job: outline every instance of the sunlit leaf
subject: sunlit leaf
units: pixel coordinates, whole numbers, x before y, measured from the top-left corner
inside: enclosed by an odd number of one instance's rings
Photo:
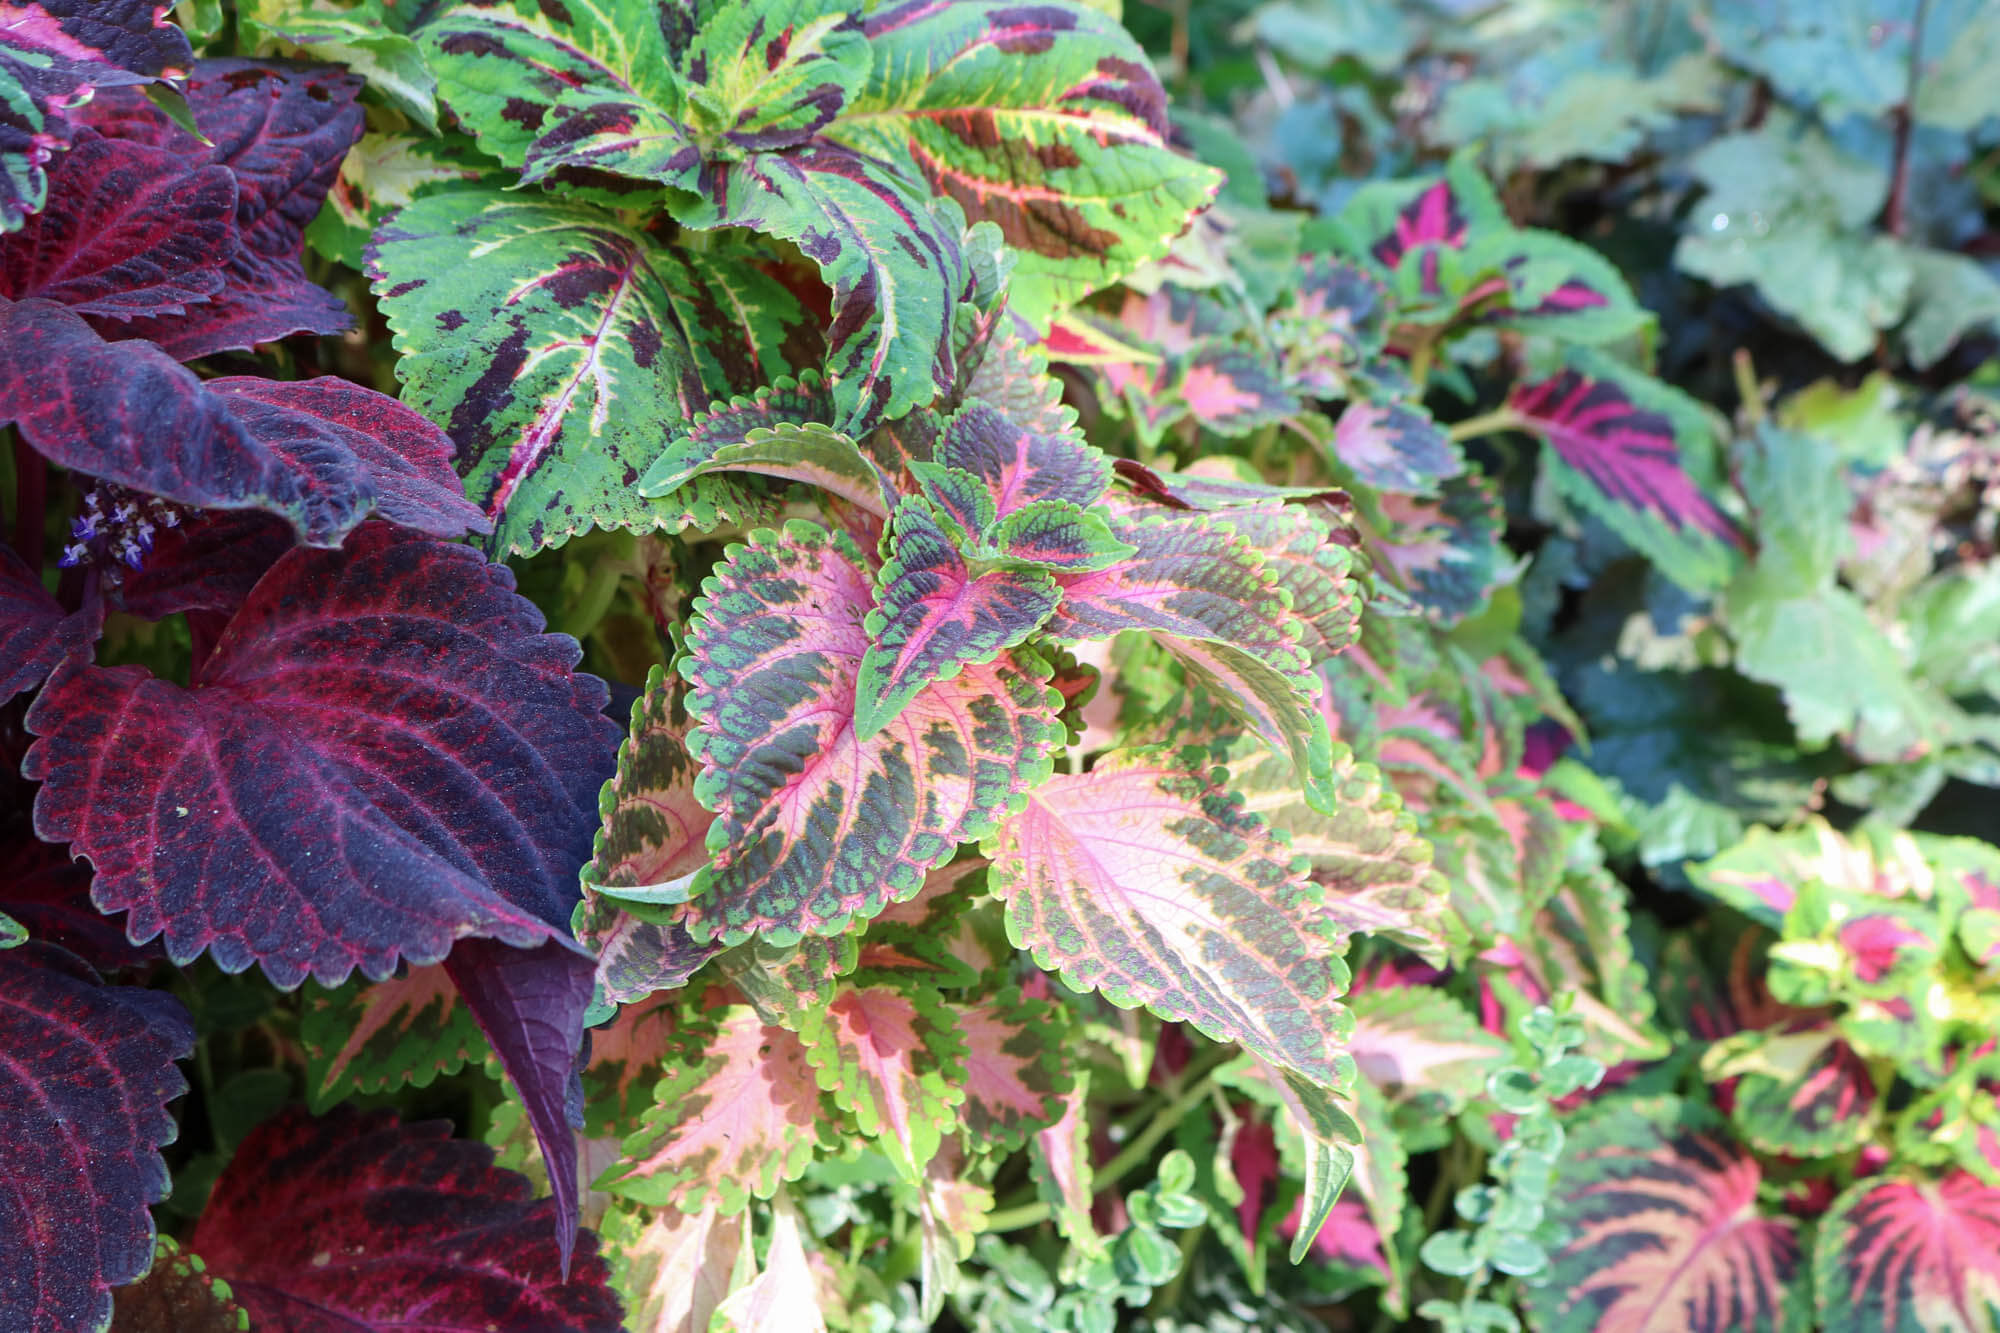
[[[911,1183],[916,1183],[957,1119],[966,1095],[965,1039],[935,993],[922,987],[856,983],[842,988],[824,1010],[807,1014],[801,1036],[820,1083]]]

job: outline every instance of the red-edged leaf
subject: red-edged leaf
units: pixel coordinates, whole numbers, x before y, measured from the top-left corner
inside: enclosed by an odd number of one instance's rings
[[[447,1123],[399,1124],[392,1113],[338,1111],[317,1120],[293,1109],[268,1120],[246,1139],[223,1174],[189,1243],[251,1313],[254,1327],[305,1333],[387,1333],[416,1327],[442,1333],[616,1333],[623,1325],[617,1300],[605,1285],[607,1270],[588,1232],[568,1278],[549,1226],[550,1201],[531,1202],[527,1178],[493,1165],[490,1148],[451,1137]]]
[[[94,898],[104,911],[129,911],[128,933],[140,941],[165,932],[169,955],[184,962],[207,949],[229,971],[259,963],[279,985],[294,986],[309,973],[330,986],[356,969],[383,979],[399,960],[435,962],[464,934],[490,934],[526,946],[565,932],[593,824],[592,798],[610,764],[617,727],[599,714],[605,686],[571,670],[579,652],[571,641],[543,636],[541,614],[512,591],[512,576],[466,547],[441,544],[374,523],[358,531],[340,553],[294,549],[258,585],[188,690],[147,677],[141,668],[66,667],[31,709],[29,726],[39,737],[23,768],[39,781],[36,829],[97,866]]]
[[[43,205],[48,187],[43,165],[70,137],[66,111],[89,100],[92,89],[183,77],[193,62],[187,35],[166,18],[166,7],[154,0],[23,0],[0,8],[0,145],[0,233],[12,232]]]
[[[297,332],[338,333],[352,324],[346,304],[307,280],[301,264],[305,230],[320,210],[344,156],[362,134],[361,81],[340,68],[230,59],[199,61],[186,91],[189,107],[212,148],[177,127],[145,98],[128,89],[105,95],[92,110],[91,119],[106,135],[149,143],[181,154],[186,161],[219,164],[232,170],[238,183],[236,215],[238,243],[227,264],[228,285],[184,316],[141,317],[118,330],[119,335],[153,340],[179,361],[283,338]]]
[[[873,578],[848,538],[795,522],[782,533],[756,532],[705,582],[682,671],[693,683],[691,749],[703,765],[696,794],[718,814],[710,834],[714,863],[698,876],[687,923],[696,936],[734,943],[758,932],[783,945],[806,933],[834,933],[919,890],[924,872],[948,857],[960,842],[982,837],[1025,789],[1050,771],[1049,748],[1058,734],[1040,663],[1007,654],[919,692],[892,723],[864,741],[855,726],[856,681],[869,641],[862,624],[873,599]]]
[[[1524,427],[1548,441],[1558,461],[1557,475],[1566,496],[1604,517],[1637,546],[1682,578],[1707,578],[1710,566],[1727,563],[1725,547],[1743,544],[1737,527],[1687,473],[1681,436],[1693,432],[1676,421],[1699,410],[1674,397],[1673,390],[1594,358],[1589,372],[1571,368],[1545,380],[1515,385],[1506,404]]]
[[[1654,1328],[1703,1333],[1793,1333],[1806,1327],[1802,1292],[1792,1289],[1804,1268],[1798,1224],[1788,1217],[1764,1215],[1758,1202],[1761,1173],[1757,1162],[1722,1133],[1715,1116],[1696,1104],[1663,1099],[1621,1104],[1578,1129],[1563,1150],[1560,1180],[1550,1197],[1550,1218],[1569,1229],[1571,1237],[1553,1256],[1550,1282],[1525,1288],[1537,1333],[1595,1333]]]
[[[200,1257],[182,1250],[170,1237],[158,1239],[151,1269],[143,1279],[116,1292],[111,1327],[117,1333],[247,1333],[250,1327],[248,1312],[238,1304],[228,1283],[212,1274]]]
[[[806,1014],[800,1035],[820,1083],[911,1183],[917,1183],[957,1118],[957,1108],[965,1101],[965,1042],[934,990],[920,985],[906,988],[885,983],[844,986],[825,1009]]]
[[[333,547],[374,509],[399,523],[448,536],[485,525],[451,473],[449,438],[393,399],[338,379],[282,382],[238,376],[204,383],[145,341],[104,342],[69,310],[40,300],[12,303],[0,298],[0,336],[12,353],[0,366],[0,419],[14,421],[31,447],[62,466],[169,500],[207,509],[263,509],[286,519],[308,544]]]
[[[164,1105],[187,1089],[174,1061],[191,1053],[195,1030],[178,1002],[163,992],[102,985],[88,967],[60,948],[32,941],[0,953],[0,1178],[0,1322],[25,1333],[61,1333],[103,1327],[113,1308],[109,1288],[139,1278],[153,1257],[154,1229],[147,1207],[166,1196],[170,1179],[157,1148],[174,1140],[177,1126]]]
[[[766,1024],[750,1006],[733,1005],[686,1017],[671,1041],[665,1069],[642,1127],[624,1141],[624,1160],[599,1179],[598,1187],[644,1203],[695,1211],[708,1203],[727,1215],[743,1210],[752,1198],[769,1199],[782,1183],[798,1178],[812,1158],[823,1116],[821,1090],[798,1035]]]
[[[1216,1041],[1234,1041],[1323,1085],[1340,1086],[1353,1067],[1339,1051],[1352,1022],[1336,998],[1349,979],[1322,914],[1324,897],[1293,854],[1208,775],[1187,769],[1169,752],[1127,751],[1100,760],[1088,774],[1058,775],[1032,792],[1024,811],[1006,821],[992,841],[993,887],[1006,900],[1009,937],[1076,988],[1094,988],[1122,1007],[1146,1006],[1164,1019],[1188,1021]]]
[[[1820,1224],[1812,1263],[1820,1326],[1830,1333],[1982,1333],[2000,1319],[2000,1190],[1963,1170],[1936,1180],[1900,1176],[1859,1181],[1843,1194]]]
[[[586,899],[578,906],[574,923],[578,939],[599,954],[598,982],[607,1000],[626,1005],[658,990],[678,988],[716,952],[715,946],[694,943],[681,923],[638,918],[599,891],[662,885],[689,876],[707,862],[706,836],[713,817],[694,796],[695,766],[686,749],[680,683],[656,665],[649,674],[644,693],[634,702],[627,738],[620,747],[617,772],[599,795],[600,821],[593,859],[581,872]]]
[[[1434,495],[1441,480],[1461,474],[1467,465],[1460,449],[1420,405],[1355,401],[1344,410],[1337,422],[1331,446],[1335,459],[1366,487],[1409,495]]]
[[[225,285],[224,268],[235,245],[236,181],[225,166],[191,165],[180,153],[83,132],[53,168],[53,204],[10,236],[0,236],[0,295],[16,300],[37,297],[63,304],[81,314],[125,319],[147,315],[176,315],[215,296]]]
[[[965,1101],[959,1115],[971,1143],[980,1151],[1012,1152],[1033,1134],[1053,1126],[1063,1114],[1063,1095],[1072,1086],[1060,1044],[1066,1029],[1050,1003],[1009,992],[981,1004],[956,1008],[955,1021],[965,1045]]]
[[[403,975],[368,984],[354,978],[335,990],[309,993],[299,1035],[306,1052],[307,1099],[316,1110],[331,1106],[358,1092],[377,1092],[409,1085],[426,1087],[439,1075],[457,1072],[469,1060],[485,1056],[485,1042],[476,1022],[441,963],[408,968]]]
[[[863,622],[870,641],[858,670],[854,719],[855,734],[863,740],[873,737],[925,689],[957,679],[966,667],[990,662],[1034,633],[1056,608],[1061,596],[1052,577],[1037,570],[998,569],[974,575],[927,500],[913,495],[898,504],[888,540],[888,558],[878,575],[875,602]]]
[[[0,703],[40,684],[64,657],[88,651],[97,634],[96,616],[84,611],[69,613],[45,589],[39,577],[10,548],[0,544]]]

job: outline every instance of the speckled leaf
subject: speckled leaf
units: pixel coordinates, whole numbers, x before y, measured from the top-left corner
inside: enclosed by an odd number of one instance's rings
[[[1339,1049],[1352,1024],[1336,997],[1349,980],[1323,913],[1323,892],[1307,878],[1305,864],[1209,776],[1187,768],[1168,751],[1125,751],[1099,761],[1089,773],[1058,775],[1031,793],[1025,810],[1006,821],[992,841],[993,886],[1006,901],[1009,937],[1076,988],[1094,988],[1122,1007],[1145,1005],[1164,1019],[1188,1021],[1216,1041],[1234,1041],[1327,1087],[1342,1083]]]
[[[1729,1139],[1715,1115],[1700,1105],[1668,1098],[1621,1103],[1584,1123],[1563,1150],[1558,1183],[1550,1195],[1549,1213],[1571,1236],[1552,1256],[1551,1282],[1525,1288],[1536,1333],[1597,1333],[1659,1327],[1699,1333],[1801,1333],[1812,1324],[1793,1285],[1804,1269],[1799,1223],[1788,1217],[1767,1215],[1759,1206],[1761,1171],[1757,1161]]]
[[[887,561],[877,575],[875,602],[863,622],[870,641],[857,672],[854,726],[860,740],[872,738],[923,690],[957,679],[966,666],[988,663],[1035,632],[1055,609],[1061,595],[1049,574],[1031,570],[996,569],[974,575],[926,499],[908,496],[898,505],[886,543]]]
[[[0,8],[0,235],[20,228],[25,217],[43,208],[47,192],[45,166],[52,151],[62,149],[70,136],[66,110],[89,100],[93,89],[184,77],[194,61],[186,34],[166,19],[169,6],[154,0],[16,0]]]
[[[795,304],[773,279],[755,284],[757,299],[734,323],[712,318],[714,276],[707,260],[654,242],[598,209],[469,186],[448,188],[418,198],[382,225],[369,252],[370,272],[396,339],[404,399],[452,434],[469,495],[494,521],[493,550],[526,554],[595,526],[672,532],[758,517],[761,505],[727,482],[710,480],[685,488],[667,502],[647,502],[633,487],[680,425],[743,376],[780,365],[777,350]]]
[[[113,1333],[249,1333],[249,1313],[237,1303],[228,1283],[212,1274],[199,1256],[182,1250],[172,1238],[163,1236],[158,1239],[151,1269],[141,1281],[116,1291],[111,1326]]]
[[[807,933],[835,933],[919,889],[924,871],[948,857],[959,842],[976,839],[1052,767],[1047,750],[1057,734],[1041,664],[1008,654],[919,692],[894,721],[865,741],[855,729],[856,683],[869,642],[862,623],[873,600],[873,576],[849,540],[797,522],[782,533],[756,532],[705,582],[682,671],[695,685],[689,708],[698,723],[689,745],[703,766],[696,794],[719,815],[710,834],[714,862],[697,880],[688,923],[696,936],[734,943],[759,932],[784,945]]]
[[[88,650],[96,636],[96,618],[85,612],[68,613],[44,587],[40,579],[9,546],[0,545],[0,702],[39,685],[65,656]]]
[[[1547,440],[1556,458],[1556,474],[1564,495],[1600,516],[1673,577],[1692,586],[1709,586],[1727,576],[1732,547],[1743,543],[1735,524],[1686,472],[1686,440],[1699,432],[1699,409],[1667,387],[1631,372],[1620,373],[1609,361],[1592,360],[1593,374],[1571,369],[1544,380],[1514,386],[1507,407],[1527,429]]]
[[[299,1038],[306,1051],[306,1082],[309,1105],[320,1111],[358,1092],[377,1092],[409,1085],[427,1087],[438,1075],[456,1073],[470,1059],[483,1059],[488,1048],[476,1022],[441,964],[407,968],[403,975],[370,984],[354,978],[333,991],[310,991],[304,1009]]]
[[[935,991],[923,985],[855,984],[842,987],[827,1008],[807,1014],[800,1036],[821,1085],[912,1184],[918,1183],[946,1133],[952,1129],[965,1099],[965,1041]]]
[[[1009,285],[1015,312],[1039,326],[1054,310],[1160,256],[1219,184],[1219,174],[1166,147],[1165,96],[1139,47],[1112,17],[1067,0],[1020,6],[1005,0],[903,0],[868,14],[865,28],[875,56],[869,80],[824,132],[863,151],[903,163],[935,191],[957,201],[970,221],[993,220],[1020,258]]]
[[[1290,505],[1266,501],[1230,508],[1221,516],[1263,556],[1266,568],[1277,575],[1277,586],[1289,593],[1292,614],[1307,626],[1301,643],[1315,665],[1346,650],[1357,640],[1360,629],[1360,585],[1352,575],[1351,549],[1339,537],[1349,535],[1339,525],[1335,511],[1324,505]]]
[[[34,941],[0,952],[0,1089],[0,1177],[10,1184],[0,1195],[0,1323],[24,1333],[63,1333],[104,1327],[113,1306],[109,1288],[140,1278],[154,1254],[154,1227],[147,1208],[168,1194],[168,1171],[157,1149],[174,1140],[177,1126],[164,1106],[188,1087],[173,1061],[191,1054],[195,1030],[179,1003],[162,991],[101,985],[91,969],[59,947]]]
[[[689,86],[691,120],[696,128],[740,150],[774,149],[801,145],[828,124],[869,71],[871,52],[857,12],[822,0],[761,0],[752,4],[715,6],[677,64]]]
[[[550,1200],[531,1201],[528,1179],[493,1165],[489,1147],[452,1138],[446,1122],[399,1125],[393,1113],[338,1110],[320,1120],[290,1109],[265,1122],[246,1139],[222,1175],[190,1242],[251,1313],[254,1328],[290,1329],[297,1333],[372,1333],[407,1328],[413,1309],[421,1309],[424,1329],[445,1333],[618,1333],[623,1321],[594,1237],[587,1232],[567,1273],[549,1226]]]
[[[322,206],[343,156],[363,131],[363,112],[356,99],[361,83],[339,67],[230,59],[199,61],[187,87],[187,104],[208,144],[178,126],[137,89],[115,89],[93,102],[88,118],[105,135],[169,149],[187,162],[224,165],[237,177],[236,242],[226,268],[227,285],[183,314],[148,314],[104,329],[117,336],[147,338],[181,361],[284,338],[298,332],[339,333],[353,323],[346,303],[308,280],[302,266],[304,232]]]
[[[188,689],[150,678],[141,667],[66,667],[31,709],[29,728],[40,736],[23,768],[38,780],[36,832],[93,860],[99,908],[130,913],[128,932],[141,941],[165,932],[168,955],[184,963],[205,951],[232,972],[258,962],[279,985],[296,986],[308,973],[331,986],[357,968],[380,980],[402,959],[435,962],[464,934],[488,935],[525,945],[567,933],[576,867],[587,855],[594,793],[610,767],[617,728],[599,714],[606,687],[571,670],[579,652],[573,641],[543,636],[541,614],[512,591],[512,577],[468,548],[417,538],[375,522],[358,530],[339,553],[295,548],[262,579]]]
[[[1966,1171],[1954,1171],[1936,1180],[1900,1175],[1858,1181],[1842,1195],[1820,1224],[1813,1259],[1814,1289],[1822,1328],[1833,1333],[1982,1333],[2000,1319],[2000,1190]]]
[[[642,1127],[624,1141],[624,1160],[601,1177],[597,1187],[652,1205],[677,1207],[689,1213],[713,1204],[726,1215],[742,1211],[752,1199],[769,1199],[782,1183],[798,1178],[812,1158],[823,1114],[821,1091],[798,1035],[766,1024],[751,1007],[735,1004],[690,1017],[672,1039],[668,1065]]]
[[[687,877],[707,862],[706,835],[713,818],[694,796],[695,767],[686,750],[680,683],[655,665],[640,697],[633,705],[627,737],[620,747],[616,774],[599,795],[600,821],[592,861],[582,869],[585,900],[578,905],[573,923],[578,940],[599,954],[598,982],[607,1000],[626,1005],[655,991],[679,987],[716,952],[712,946],[695,944],[680,923],[636,917],[600,890],[659,885]]]
[[[1063,1096],[1072,1085],[1061,1043],[1067,1029],[1050,1003],[1010,991],[981,1004],[955,1007],[954,1020],[965,1045],[965,1100],[959,1116],[970,1142],[981,1152],[1014,1152],[1032,1135],[1055,1125],[1063,1113]]]
[[[1328,799],[1332,757],[1331,738],[1316,702],[1322,687],[1301,644],[1306,625],[1291,609],[1289,595],[1252,545],[1221,520],[1149,506],[1123,514],[1111,525],[1114,536],[1136,548],[1136,555],[1100,572],[1059,576],[1064,599],[1045,629],[1050,639],[1065,645],[1111,637],[1124,630],[1144,630],[1175,655],[1206,689],[1274,750],[1291,756],[1310,800],[1317,808]]]
[[[1363,484],[1374,489],[1413,495],[1435,495],[1439,481],[1463,473],[1466,463],[1461,451],[1419,404],[1354,401],[1341,413],[1330,446],[1333,459]]]

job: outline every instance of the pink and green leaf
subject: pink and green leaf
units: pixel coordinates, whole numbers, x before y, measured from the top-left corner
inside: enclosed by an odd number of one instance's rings
[[[1730,1115],[1739,1136],[1761,1151],[1801,1156],[1826,1156],[1856,1148],[1873,1135],[1883,1113],[1882,1094],[1866,1062],[1840,1034],[1835,1024],[1804,1018],[1794,1019],[1780,1028],[1741,1033],[1708,1049],[1701,1065],[1710,1080],[1736,1079]]]
[[[1352,1022],[1337,998],[1349,978],[1323,914],[1325,896],[1293,854],[1211,776],[1158,749],[1122,752],[1082,774],[1057,775],[1030,794],[1025,809],[1005,822],[991,841],[993,888],[1006,900],[1009,937],[1076,989],[1095,989],[1123,1008],[1144,1005],[1164,1019],[1189,1022],[1214,1040],[1235,1042],[1322,1085],[1341,1083],[1339,1051]]]
[[[1363,1077],[1393,1099],[1432,1099],[1453,1113],[1484,1092],[1487,1076],[1508,1063],[1512,1053],[1508,1041],[1485,1030],[1472,1012],[1446,992],[1429,986],[1414,985],[1356,991],[1347,1002],[1355,1017],[1349,1048]]]
[[[612,1263],[611,1286],[621,1295],[631,1326],[655,1333],[708,1333],[713,1315],[727,1295],[730,1277],[747,1239],[745,1216],[722,1217],[718,1206],[711,1204],[694,1214],[677,1209],[612,1207],[601,1224],[603,1243]]]
[[[1377,490],[1409,495],[1434,495],[1442,481],[1465,472],[1466,463],[1461,450],[1420,405],[1359,400],[1349,404],[1338,419],[1330,446],[1332,458],[1362,484]]]
[[[856,983],[843,987],[825,1009],[807,1014],[800,1036],[820,1084],[843,1110],[853,1114],[863,1134],[873,1139],[908,1182],[918,1183],[946,1134],[956,1125],[966,1096],[966,1043],[951,1014],[928,987]]]
[[[1064,1113],[1063,1096],[1072,1086],[1062,1045],[1067,1028],[1048,1001],[1022,998],[1010,991],[980,1004],[955,1007],[955,1021],[965,1045],[964,1103],[959,1118],[972,1143],[982,1152],[1012,1152],[1033,1135],[1054,1126]]]
[[[335,990],[308,993],[299,1036],[305,1048],[308,1103],[320,1111],[356,1093],[379,1092],[406,1086],[426,1087],[439,1075],[455,1073],[469,1060],[484,1059],[488,1047],[479,1026],[441,964],[407,968],[402,975],[369,984],[354,978]]]
[[[1041,434],[1009,412],[975,397],[968,400],[948,419],[933,456],[935,464],[968,472],[985,482],[1000,519],[1035,501],[1060,500],[1082,508],[1092,505],[1110,486],[1111,460],[1072,429]]]
[[[1936,1180],[1901,1174],[1858,1181],[1843,1194],[1820,1223],[1813,1259],[1814,1286],[1821,1327],[1832,1333],[1927,1333],[1931,1330],[1985,1330],[2000,1320],[2000,1190],[1967,1171],[1953,1171]]]
[[[920,690],[893,721],[865,740],[857,728],[857,684],[870,642],[864,623],[874,599],[874,577],[849,539],[797,522],[782,533],[756,532],[706,580],[681,671],[695,686],[688,708],[698,723],[689,744],[704,767],[695,791],[718,814],[709,838],[714,862],[698,876],[687,922],[696,936],[734,943],[760,933],[782,946],[807,933],[835,933],[920,889],[925,871],[948,858],[960,842],[981,838],[1050,768],[1049,747],[1058,738],[1044,665],[1011,653]]]

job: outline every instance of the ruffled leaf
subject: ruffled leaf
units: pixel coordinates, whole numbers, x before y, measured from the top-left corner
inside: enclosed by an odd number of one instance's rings
[[[1006,821],[992,841],[993,887],[1006,900],[1009,937],[1074,987],[1095,989],[1122,1007],[1146,1006],[1164,1019],[1188,1021],[1216,1041],[1233,1041],[1324,1086],[1339,1087],[1351,1075],[1352,1064],[1340,1051],[1352,1021],[1336,999],[1349,979],[1322,914],[1324,898],[1299,861],[1227,792],[1165,751],[1129,751],[1100,760],[1089,773],[1056,776],[1030,794],[1025,810]]]
[[[834,933],[919,890],[924,872],[950,855],[958,843],[983,836],[1024,791],[1050,771],[1055,724],[1039,663],[1007,654],[919,692],[892,723],[865,740],[856,728],[856,683],[870,642],[862,624],[873,600],[873,578],[848,539],[794,522],[782,533],[754,533],[704,584],[682,670],[695,686],[689,709],[698,722],[689,745],[703,766],[696,794],[718,814],[710,836],[714,863],[697,877],[687,923],[696,936],[736,943],[757,932],[783,946],[806,933]]]
[[[133,1281],[145,1272],[154,1252],[154,1227],[147,1209],[169,1193],[168,1170],[157,1149],[175,1139],[176,1124],[164,1106],[188,1087],[174,1062],[193,1052],[194,1028],[179,1003],[163,992],[102,985],[89,967],[59,948],[33,941],[0,952],[0,1082],[0,1177],[11,1184],[0,1196],[0,1321],[25,1333],[56,1333],[103,1327],[112,1310],[111,1287]]]

